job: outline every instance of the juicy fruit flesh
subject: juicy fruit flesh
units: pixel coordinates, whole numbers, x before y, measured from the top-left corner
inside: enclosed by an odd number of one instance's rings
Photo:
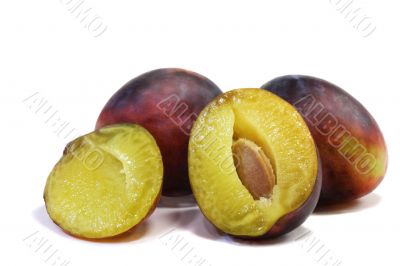
[[[233,235],[250,236],[259,236],[264,234],[275,224],[278,219],[301,206],[309,197],[315,184],[317,173],[317,156],[314,143],[306,124],[294,108],[273,94],[257,89],[240,89],[226,93],[219,97],[204,109],[197,120],[192,130],[189,148],[189,171],[192,188],[197,201],[203,212],[211,222],[223,231]],[[270,199],[262,198],[256,201],[250,193],[242,183],[236,171],[232,155],[231,147],[234,139],[244,138],[250,140],[259,146],[270,160],[276,177],[276,184],[273,189]]]
[[[235,140],[232,146],[232,149],[235,167],[238,175],[243,184],[249,191],[252,195],[254,199],[260,199],[261,197],[268,198],[271,196],[276,180],[272,167],[269,160],[260,147],[251,141],[246,139],[241,139]]]
[[[99,238],[117,235],[130,229],[144,219],[153,206],[160,192],[162,181],[162,167],[161,156],[155,141],[148,132],[139,126],[129,125],[117,126],[119,125],[105,128],[77,139],[72,144],[50,174],[45,189],[45,199],[48,212],[52,219],[65,230],[75,235],[90,238]],[[100,159],[96,165],[90,164],[90,157],[96,152]]]

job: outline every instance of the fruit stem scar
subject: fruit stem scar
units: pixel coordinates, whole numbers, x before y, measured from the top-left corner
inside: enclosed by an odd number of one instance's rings
[[[258,145],[248,139],[242,138],[237,139],[239,140],[235,140],[232,146],[233,158],[237,173],[242,183],[248,190],[255,200],[262,198],[270,198],[276,183],[276,179],[269,159]]]

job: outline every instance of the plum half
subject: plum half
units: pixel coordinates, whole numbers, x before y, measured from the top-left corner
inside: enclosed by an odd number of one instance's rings
[[[164,181],[162,194],[166,196],[177,196],[191,193],[188,177],[188,166],[187,162],[189,135],[193,124],[201,110],[214,98],[222,92],[212,81],[201,75],[187,70],[174,68],[152,70],[133,79],[116,92],[106,104],[101,112],[97,121],[96,128],[100,128],[107,125],[118,123],[134,123],[143,126],[154,136],[161,151],[164,165]]]
[[[353,97],[342,89],[327,81],[314,77],[298,75],[292,75],[275,78],[261,87],[264,89],[270,91],[292,104],[303,117],[308,125],[317,145],[322,163],[323,177],[321,194],[319,205],[331,204],[353,200],[361,197],[373,191],[381,182],[385,174],[387,166],[387,151],[383,135],[374,119],[364,106]]]
[[[49,176],[45,187],[44,196],[47,211],[51,219],[65,231],[75,236],[86,238],[104,238],[119,235],[133,228],[151,214],[157,203],[161,193],[163,169],[160,151],[154,139],[148,131],[137,125],[122,124],[105,127],[76,139],[67,145],[63,155],[53,169]]]
[[[211,223],[224,232],[234,236],[245,238],[259,238],[276,237],[292,230],[303,223],[316,206],[321,188],[321,178],[317,152],[311,133],[300,114],[289,104],[277,96],[261,89],[238,89],[221,94],[201,112],[193,127],[189,143],[189,177],[194,196],[202,212]]]

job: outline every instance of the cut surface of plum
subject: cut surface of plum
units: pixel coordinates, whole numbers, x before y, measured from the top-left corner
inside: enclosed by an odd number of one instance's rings
[[[293,214],[311,198],[318,175],[318,159],[314,142],[306,124],[298,112],[289,104],[271,93],[258,89],[238,89],[220,95],[202,111],[193,128],[189,144],[189,173],[192,190],[202,212],[217,228],[231,235],[254,237],[262,236],[268,233],[278,221],[288,214]],[[238,155],[233,153],[235,149],[244,154],[249,146],[252,150],[249,156],[248,169],[240,170],[236,162]],[[237,149],[237,141],[246,142],[247,146]],[[278,235],[289,229],[283,227],[274,235]],[[251,171],[253,162],[257,164],[258,170]],[[241,175],[247,170],[247,182]],[[308,207],[306,217],[314,209]],[[253,153],[260,148],[260,155]],[[261,184],[264,188],[257,188],[257,184]],[[290,219],[302,216],[297,214]],[[316,205],[317,198],[312,197]],[[255,183],[251,184],[253,176]]]
[[[50,174],[46,184],[44,196],[47,210],[53,221],[66,231],[74,235],[87,238],[103,238],[120,234],[132,228],[144,219],[152,210],[155,205],[161,191],[163,170],[160,152],[153,137],[141,126],[124,124],[106,127],[79,138],[70,143],[65,150],[63,156]]]

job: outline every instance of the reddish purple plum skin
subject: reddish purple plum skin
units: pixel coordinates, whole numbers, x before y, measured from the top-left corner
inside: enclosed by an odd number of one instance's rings
[[[373,191],[381,183],[387,168],[387,150],[383,135],[375,120],[362,104],[342,89],[327,81],[315,77],[298,75],[289,75],[276,78],[261,87],[276,94],[293,105],[303,117],[309,127],[318,148],[322,163],[323,174],[321,195],[319,201],[319,205],[347,202],[361,197]]]
[[[188,145],[191,128],[201,110],[212,100],[222,92],[212,81],[201,75],[187,70],[175,68],[166,68],[151,71],[143,74],[131,80],[115,93],[106,104],[100,114],[96,124],[96,129],[112,124],[123,123],[133,123],[141,125],[153,135],[161,151],[164,168],[164,177],[162,195],[167,196],[176,196],[190,194],[191,190],[188,178]]]

